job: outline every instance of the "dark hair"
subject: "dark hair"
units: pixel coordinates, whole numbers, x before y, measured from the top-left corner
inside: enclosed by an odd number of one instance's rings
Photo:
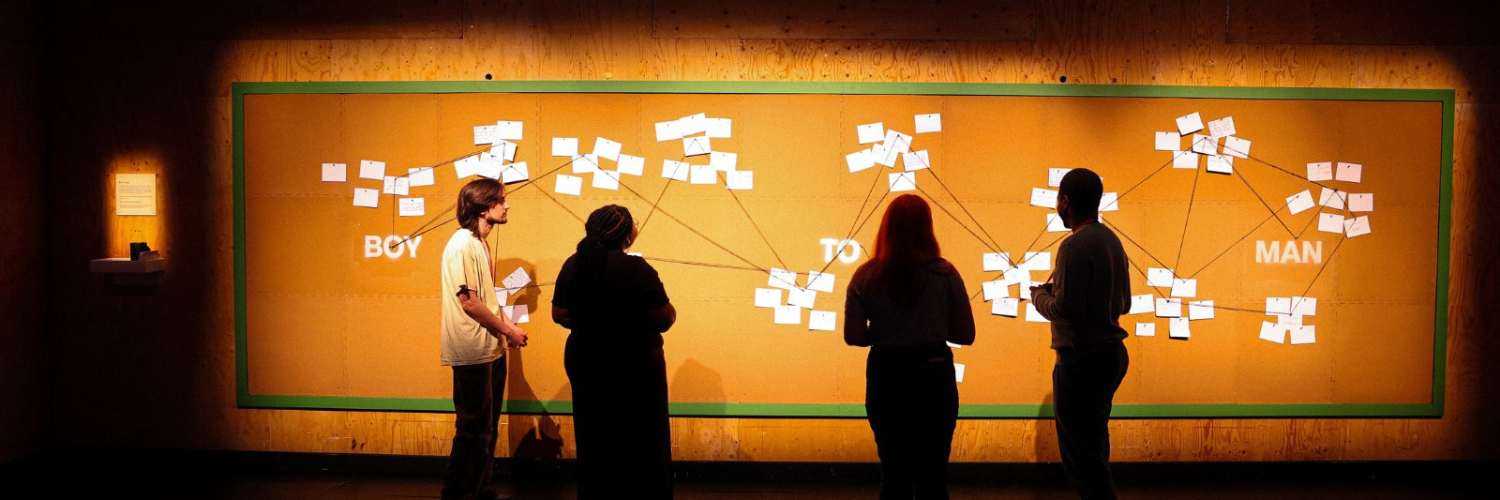
[[[474,233],[478,233],[477,226],[478,218],[486,211],[505,201],[504,185],[495,179],[481,178],[470,181],[461,188],[456,205],[456,217],[460,226]]]
[[[584,302],[597,304],[597,294],[604,293],[603,287],[609,255],[613,252],[620,251],[630,246],[635,234],[633,219],[627,208],[612,204],[595,209],[589,216],[585,224],[585,236],[578,242],[573,260],[576,268],[574,274],[579,281],[575,287]]]
[[[1061,180],[1059,187],[1059,196],[1067,196],[1069,205],[1076,216],[1086,218],[1097,217],[1100,202],[1103,190],[1102,181],[1096,173],[1084,168],[1077,168],[1069,171]]]
[[[860,267],[860,272],[869,272],[873,289],[882,290],[894,302],[901,305],[911,305],[920,291],[916,289],[916,278],[919,267],[942,257],[933,229],[932,213],[928,204],[922,197],[906,193],[896,198],[888,207],[878,232],[874,257]]]

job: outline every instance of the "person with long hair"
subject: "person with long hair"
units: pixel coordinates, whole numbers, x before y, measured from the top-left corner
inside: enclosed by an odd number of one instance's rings
[[[866,409],[876,444],[882,472],[881,499],[947,499],[947,467],[958,410],[958,396],[952,352],[946,342],[970,346],[976,335],[969,297],[957,269],[942,257],[934,232],[930,207],[921,197],[908,194],[897,197],[888,207],[878,232],[874,256],[858,268],[847,288],[844,337],[848,345],[870,347],[866,367]]]
[[[585,224],[585,235],[559,272],[552,302],[552,320],[571,331],[565,345],[564,366],[571,384],[578,467],[578,495],[580,499],[619,497],[658,499],[672,498],[671,457],[667,386],[662,334],[672,326],[677,315],[655,270],[643,258],[626,254],[637,233],[629,210],[617,205],[607,205],[592,212]]]

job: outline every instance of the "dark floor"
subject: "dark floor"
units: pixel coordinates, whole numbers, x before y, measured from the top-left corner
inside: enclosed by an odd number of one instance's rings
[[[22,463],[0,466],[0,492],[27,492],[19,495],[0,493],[0,498],[215,498],[238,499],[409,499],[438,498],[443,459],[435,457],[380,457],[335,455],[138,451],[91,451],[54,454]],[[1380,463],[1174,464],[1117,464],[1120,497],[1130,499],[1417,499],[1490,498],[1470,486],[1497,469],[1492,463],[1456,462]],[[769,464],[681,463],[677,465],[677,499],[803,499],[830,500],[876,498],[879,474],[872,464]],[[954,499],[1074,499],[1055,464],[954,464],[950,489]],[[526,464],[501,463],[497,470],[503,478],[499,491],[522,499],[572,499],[571,463]]]

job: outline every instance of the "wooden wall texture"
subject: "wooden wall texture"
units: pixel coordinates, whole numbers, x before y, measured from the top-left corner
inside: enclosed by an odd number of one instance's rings
[[[738,2],[707,9],[715,2],[499,1],[438,0],[427,2],[286,2],[148,7],[64,1],[49,8],[43,82],[47,120],[47,278],[54,286],[46,329],[55,391],[50,439],[58,447],[143,447],[445,455],[453,418],[447,414],[243,410],[235,408],[231,229],[230,82],[240,81],[462,80],[499,79],[846,81],[1179,84],[1183,85],[1444,88],[1458,89],[1447,410],[1443,419],[1198,419],[1117,421],[1113,424],[1115,455],[1121,461],[1402,460],[1494,458],[1500,448],[1500,373],[1484,366],[1500,354],[1494,305],[1500,298],[1495,212],[1488,200],[1500,181],[1496,71],[1500,58],[1484,16],[1439,3],[1365,2],[1284,1],[1022,1],[975,4],[930,1]],[[869,461],[876,459],[867,424],[860,420],[675,419],[674,455],[678,460]],[[1053,423],[1028,420],[960,421],[954,444],[955,461],[1056,461]],[[88,258],[124,254],[127,240],[143,236],[168,253],[171,267],[160,287],[148,293],[108,287],[85,271]],[[507,417],[500,452],[547,455],[561,435],[563,456],[573,453],[569,418]],[[124,220],[111,216],[110,174],[123,171],[158,172],[160,217]]]

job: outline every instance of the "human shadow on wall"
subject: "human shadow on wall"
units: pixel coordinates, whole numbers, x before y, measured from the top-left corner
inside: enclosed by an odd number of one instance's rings
[[[507,390],[508,414],[507,442],[512,444],[510,464],[512,481],[517,495],[523,498],[550,498],[556,494],[553,484],[558,482],[563,443],[559,424],[548,408],[541,406],[539,397],[527,378],[525,363],[528,349],[536,348],[534,342],[531,347],[510,350],[507,355]],[[506,304],[518,309],[524,306],[527,312],[526,323],[521,323],[518,315],[511,316],[531,337],[532,343],[536,340],[530,326],[538,323],[533,316],[543,293],[537,282],[536,265],[525,260],[511,258],[497,260],[493,266],[499,281],[519,268],[526,271],[532,282],[520,289],[510,291]],[[566,384],[552,400],[558,400],[571,391]]]
[[[690,457],[695,460],[720,460],[747,461],[752,458],[745,452],[740,440],[741,432],[745,418],[722,418],[729,413],[722,375],[693,358],[687,358],[675,371],[669,383],[669,402],[679,405],[675,413],[685,413],[685,416],[674,416],[675,425],[672,431],[674,460],[684,460],[674,450],[692,449],[703,455]]]

